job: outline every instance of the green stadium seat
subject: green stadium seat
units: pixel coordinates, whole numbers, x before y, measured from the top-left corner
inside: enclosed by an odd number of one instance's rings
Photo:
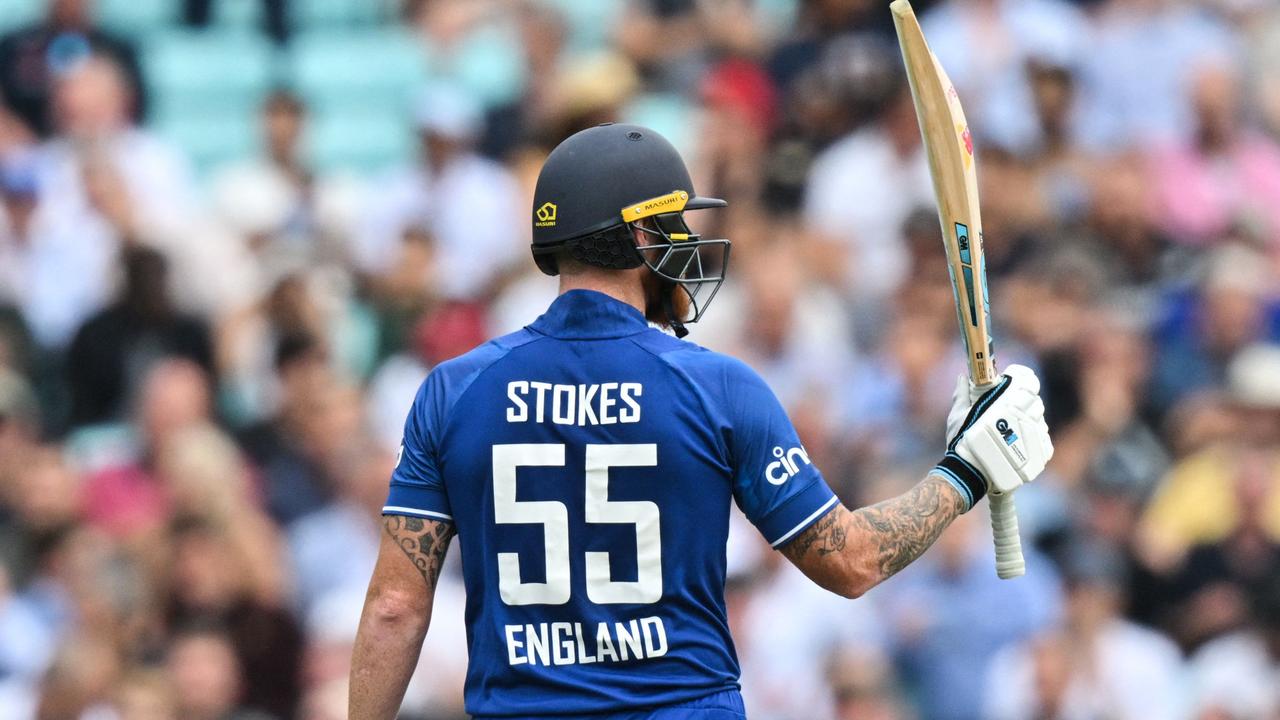
[[[369,31],[316,31],[299,34],[291,43],[287,74],[290,83],[312,106],[318,108],[357,105],[404,108],[426,78],[427,53],[416,37],[400,29],[389,28]]]
[[[96,0],[95,9],[96,14],[103,27],[132,36],[145,36],[172,26],[177,22],[180,16],[181,0]]]
[[[492,26],[473,33],[463,41],[453,54],[448,67],[438,69],[458,83],[488,107],[502,105],[516,100],[523,90],[526,80],[524,59],[520,50],[520,42],[512,30]]]
[[[315,114],[309,121],[306,140],[309,159],[319,171],[346,170],[369,173],[409,161],[416,150],[416,140],[406,112],[383,112],[353,105],[347,108],[334,108]]]
[[[371,26],[393,19],[396,15],[398,8],[397,0],[306,0],[291,3],[289,7],[290,21],[293,27],[303,31],[320,28],[335,28],[359,26]]]
[[[156,97],[158,104],[185,104],[193,110],[222,107],[228,104],[239,106],[257,104],[275,82],[275,50],[269,41],[254,33],[207,30],[203,31],[171,31],[157,36],[146,43],[143,54],[143,66],[148,85]]]
[[[256,114],[231,109],[226,111],[172,112],[158,113],[151,126],[162,136],[179,145],[189,156],[197,172],[203,175],[212,169],[227,162],[249,157],[256,152],[260,143]]]
[[[31,24],[44,17],[46,4],[44,0],[0,0],[0,34]]]
[[[572,49],[581,51],[599,48],[607,43],[609,34],[616,26],[616,22],[621,15],[625,5],[625,0],[592,0],[588,2],[581,0],[549,0],[548,4],[554,7],[562,13],[568,25],[569,31],[569,43]]]
[[[696,109],[680,96],[675,94],[654,92],[642,94],[633,99],[622,111],[623,122],[639,124],[656,130],[669,140],[686,157],[693,156],[696,146],[696,123],[691,123],[691,118],[696,117]]]
[[[255,31],[263,27],[264,15],[264,9],[262,0],[214,0],[212,26],[225,31]]]

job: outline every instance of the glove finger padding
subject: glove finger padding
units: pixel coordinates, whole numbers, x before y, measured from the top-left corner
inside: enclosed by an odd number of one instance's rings
[[[956,386],[953,391],[952,404],[946,420],[946,438],[949,440],[957,434],[963,425],[970,410],[983,393],[979,392],[967,375],[962,374],[957,376]]]
[[[1038,395],[1040,384],[1033,371],[1023,366],[1013,365],[1008,368],[1001,382],[978,399],[949,443],[947,457],[961,460],[944,460],[941,466],[956,471],[963,477],[966,470],[976,471],[984,481],[988,491],[997,494],[1010,492],[1039,475],[1052,455],[1053,449],[1043,417],[1044,407]]]

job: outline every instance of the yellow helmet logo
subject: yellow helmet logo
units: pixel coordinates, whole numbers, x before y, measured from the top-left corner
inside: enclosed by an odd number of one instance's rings
[[[557,205],[551,202],[546,202],[537,208],[535,213],[537,221],[535,227],[547,227],[555,225],[557,214]]]

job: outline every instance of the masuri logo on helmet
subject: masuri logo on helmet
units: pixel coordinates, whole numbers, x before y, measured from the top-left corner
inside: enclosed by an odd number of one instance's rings
[[[548,201],[544,203],[536,209],[536,218],[535,227],[550,227],[555,225],[557,216],[558,209],[556,204]]]

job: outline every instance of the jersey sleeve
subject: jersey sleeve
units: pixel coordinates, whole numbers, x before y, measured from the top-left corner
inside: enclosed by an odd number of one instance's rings
[[[389,494],[382,511],[384,515],[404,515],[452,521],[452,514],[440,468],[437,440],[443,428],[444,389],[438,373],[434,373],[421,385],[406,419],[401,446],[397,458],[397,463],[391,477]]]
[[[730,423],[729,446],[734,477],[734,496],[741,510],[774,548],[781,547],[832,509],[839,501],[809,457],[779,400],[758,374],[740,362],[734,361],[726,366],[724,401]]]

